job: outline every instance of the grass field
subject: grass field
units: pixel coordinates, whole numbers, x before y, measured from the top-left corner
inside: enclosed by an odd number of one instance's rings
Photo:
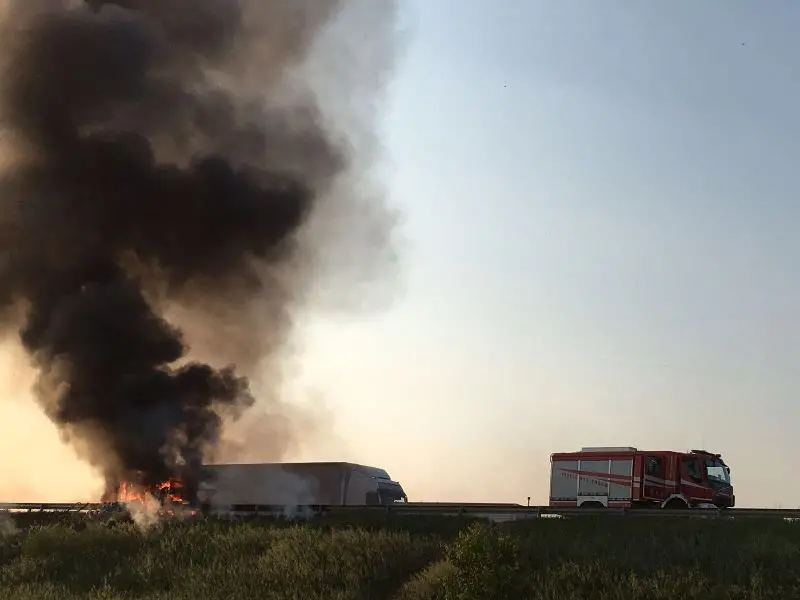
[[[146,600],[346,599],[405,600],[436,599],[659,600],[800,598],[800,524],[772,521],[736,521],[616,518],[544,519],[495,527],[446,518],[415,519],[407,517],[383,522],[288,525],[262,522],[241,524],[216,522],[167,524],[143,533],[130,524],[116,525],[63,523],[24,526],[0,536],[0,600],[51,600],[136,598]]]

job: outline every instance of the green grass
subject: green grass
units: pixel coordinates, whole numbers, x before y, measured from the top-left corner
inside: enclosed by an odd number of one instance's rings
[[[123,599],[162,600],[247,599],[416,600],[427,599],[656,600],[800,598],[800,524],[772,521],[735,521],[616,518],[543,519],[494,527],[456,519],[395,517],[354,524],[342,519],[307,525],[291,525],[262,522],[239,524],[216,522],[168,524],[144,534],[128,523],[111,527],[98,523],[28,524],[16,533],[0,536],[0,599],[19,600]]]

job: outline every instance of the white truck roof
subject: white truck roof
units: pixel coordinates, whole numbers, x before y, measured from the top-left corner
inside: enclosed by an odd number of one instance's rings
[[[385,469],[361,464],[341,461],[322,461],[320,462],[269,462],[247,463],[208,463],[203,465],[204,468],[218,469],[222,468],[261,467],[272,467],[281,470],[286,470],[335,469],[346,468],[360,470],[373,478],[391,481],[391,477]]]
[[[638,448],[632,447],[583,447],[580,452],[605,452],[603,453],[612,452],[636,452]]]

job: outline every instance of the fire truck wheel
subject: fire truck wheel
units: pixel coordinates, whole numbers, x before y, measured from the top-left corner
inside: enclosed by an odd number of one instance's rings
[[[603,504],[601,502],[593,501],[588,501],[588,502],[581,503],[580,508],[594,509],[600,509],[605,508]]]
[[[678,498],[674,498],[668,502],[663,508],[667,510],[689,509],[689,507],[686,502]]]

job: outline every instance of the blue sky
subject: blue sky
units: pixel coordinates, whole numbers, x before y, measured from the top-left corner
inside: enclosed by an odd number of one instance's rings
[[[730,461],[740,503],[753,506],[800,506],[800,483],[784,480],[797,445],[800,337],[796,308],[800,299],[796,158],[800,156],[799,3],[703,2],[542,1],[497,4],[486,1],[410,1],[411,37],[391,89],[386,140],[393,160],[392,197],[404,212],[404,292],[390,312],[351,323],[317,324],[307,330],[308,362],[304,377],[336,411],[336,427],[348,459],[383,465],[419,500],[546,501],[549,452],[589,445],[623,445],[683,449],[705,445]]]
[[[679,450],[703,446],[723,454],[731,466],[739,505],[800,507],[800,482],[789,478],[798,446],[800,374],[800,282],[796,260],[800,256],[797,160],[800,155],[800,39],[800,2],[561,0],[494,3],[487,0],[406,0],[411,34],[389,94],[384,137],[393,164],[388,186],[403,215],[402,292],[391,310],[348,320],[319,315],[300,324],[299,391],[310,390],[328,407],[323,429],[333,433],[310,439],[288,459],[350,460],[384,467],[404,484],[412,500],[547,502],[549,453],[593,445],[622,445]],[[13,423],[0,447],[9,480],[24,479],[13,500],[41,485],[41,469],[49,465],[47,500],[62,501],[76,489],[75,458],[64,454],[55,469],[58,435],[39,436],[38,459],[21,460],[15,452],[46,419],[29,404],[2,404],[0,410]],[[4,377],[15,378],[12,348]]]

